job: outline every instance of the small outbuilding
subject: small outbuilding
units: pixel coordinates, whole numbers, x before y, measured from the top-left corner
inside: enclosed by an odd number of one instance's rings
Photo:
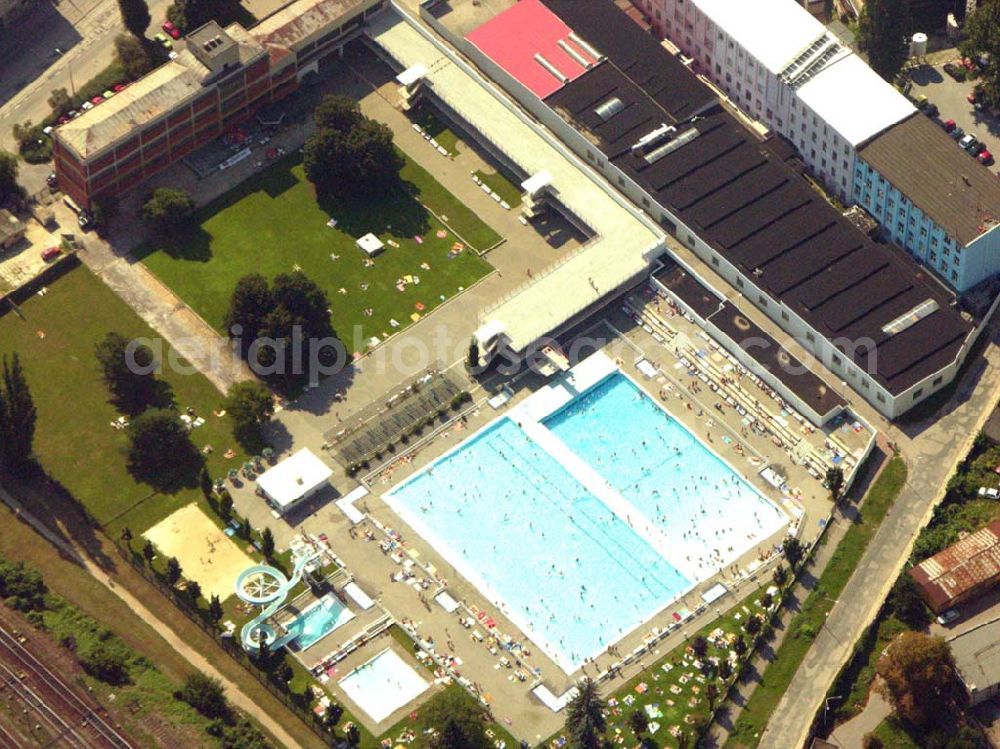
[[[7,250],[25,238],[26,225],[9,211],[5,209],[0,209],[0,250]]]
[[[912,568],[909,572],[928,606],[937,614],[966,602],[991,589],[1000,582],[1000,519],[969,535]]]
[[[257,480],[257,486],[264,495],[274,506],[277,511],[283,514],[310,497],[327,485],[333,472],[326,464],[307,448],[303,448],[259,476]]]

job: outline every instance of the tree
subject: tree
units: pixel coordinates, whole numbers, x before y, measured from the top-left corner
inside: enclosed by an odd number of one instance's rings
[[[787,568],[779,564],[775,569],[773,575],[773,582],[779,587],[783,587],[788,579],[788,572]]]
[[[262,441],[260,430],[261,425],[267,422],[274,411],[274,398],[268,387],[258,380],[248,380],[235,383],[230,387],[224,403],[224,408],[234,420],[234,433],[241,445],[251,446]]]
[[[143,38],[150,23],[151,17],[147,4],[145,0],[118,0],[118,4],[123,24],[128,31],[139,40]]]
[[[130,547],[131,542],[133,538],[133,534],[131,530],[127,525],[121,529],[120,538],[126,545]]]
[[[910,574],[904,571],[895,582],[887,598],[886,605],[899,620],[914,629],[920,629],[928,623],[930,617],[927,609],[916,585]]]
[[[202,457],[193,444],[186,428],[173,410],[153,408],[145,411],[130,422],[127,432],[129,440],[128,454],[128,467],[135,477],[158,488],[167,489],[184,485],[185,481],[195,479],[202,462]]]
[[[265,527],[261,536],[261,552],[266,559],[271,559],[275,550],[275,542],[273,534],[269,527]]]
[[[126,34],[120,34],[114,39],[115,56],[125,75],[130,80],[135,80],[141,77],[151,70],[153,66],[151,57],[144,44],[134,36]]]
[[[638,737],[649,729],[649,720],[647,715],[644,710],[640,708],[632,712],[629,717],[629,724],[634,734]]]
[[[731,663],[728,659],[724,659],[719,662],[718,672],[719,678],[727,682],[732,676],[733,670]]]
[[[844,486],[844,474],[842,469],[837,466],[831,466],[826,470],[825,482],[830,492],[832,500],[836,502],[840,499]]]
[[[183,31],[193,30],[212,20],[216,21],[223,27],[238,19],[240,8],[238,0],[177,0],[167,8],[167,18]]]
[[[228,520],[232,513],[233,507],[233,501],[231,495],[225,490],[220,499],[219,506],[219,514],[224,520]]]
[[[66,88],[62,87],[51,91],[50,96],[47,101],[48,104],[51,109],[54,116],[59,117],[63,116],[73,109],[73,102]]]
[[[884,682],[878,687],[893,706],[900,717],[918,727],[928,728],[951,711],[961,698],[962,691],[955,676],[955,663],[948,644],[941,637],[932,637],[915,631],[906,631],[899,635],[888,647],[885,654],[877,663],[877,672]]]
[[[965,38],[960,47],[963,55],[976,59],[983,58],[987,63],[982,73],[980,82],[977,87],[981,92],[981,96],[988,107],[1000,106],[1000,0],[981,0],[976,10],[967,17],[963,30]]]
[[[720,692],[717,686],[713,683],[709,683],[705,689],[705,696],[708,703],[710,712],[714,710],[717,701],[720,695]]]
[[[185,591],[192,603],[196,604],[202,593],[200,585],[197,581],[191,580],[187,584]]]
[[[147,564],[150,565],[156,555],[155,548],[151,540],[147,539],[145,540],[142,550],[142,554]]]
[[[304,165],[307,176],[320,194],[329,194],[347,198],[378,198],[398,188],[400,184],[399,172],[405,162],[394,147],[391,130],[384,124],[361,116],[350,130],[341,130],[330,127],[320,127],[311,134],[304,147]]]
[[[692,644],[692,649],[697,658],[701,659],[706,656],[708,649],[708,642],[704,637],[699,635],[694,640]]]
[[[747,618],[744,624],[744,628],[747,633],[752,636],[760,632],[762,627],[762,621],[759,615],[753,614]]]
[[[19,167],[17,157],[9,152],[4,150],[0,149],[0,203],[6,202],[9,198],[19,196],[22,192],[17,181]]]
[[[858,42],[860,47],[867,55],[870,67],[886,81],[892,83],[908,56],[908,45],[911,26],[909,3],[896,0],[866,0],[859,17]]]
[[[274,675],[276,680],[281,684],[286,685],[291,681],[294,676],[294,671],[291,665],[284,659],[276,669]]]
[[[884,745],[881,739],[875,733],[868,733],[864,735],[862,742],[862,749],[883,749]]]
[[[747,644],[745,638],[740,633],[736,638],[733,644],[733,648],[737,655],[740,656],[744,655],[747,651]]]
[[[481,706],[459,691],[446,691],[441,693],[430,702],[423,711],[425,724],[437,730],[428,743],[429,749],[488,749],[493,745],[486,733],[486,716]]]
[[[230,707],[225,697],[223,687],[220,681],[201,672],[195,672],[187,677],[182,687],[177,694],[177,698],[192,706],[201,714],[212,719],[226,719],[230,717]]]
[[[178,560],[174,557],[170,557],[166,562],[165,577],[166,581],[172,586],[177,584],[180,580],[182,571]]]
[[[144,344],[135,343],[118,332],[109,332],[95,347],[95,356],[101,369],[103,379],[111,394],[116,407],[132,415],[139,413],[153,401],[156,391],[156,384],[153,372],[156,365],[152,350]]]
[[[259,274],[250,274],[239,278],[232,294],[228,311],[224,322],[226,329],[230,336],[240,341],[242,352],[245,356],[251,343],[259,337],[268,313],[274,306],[274,299],[267,279]]]
[[[31,120],[27,120],[22,123],[15,123],[12,127],[12,135],[15,141],[18,143],[19,147],[24,148],[28,143],[36,138],[38,130]]]
[[[85,670],[91,675],[109,684],[118,685],[129,683],[128,657],[121,647],[116,647],[116,643],[109,638],[103,638],[95,641],[78,654],[78,659]]]
[[[14,353],[10,361],[5,356],[2,365],[2,392],[0,392],[0,471],[16,476],[25,477],[33,466],[32,453],[37,413],[18,354]]]
[[[329,129],[345,133],[349,132],[364,119],[358,102],[350,97],[343,95],[335,95],[327,94],[315,109],[314,116],[315,124],[318,129]]]
[[[166,188],[157,188],[150,199],[143,205],[141,213],[143,220],[154,230],[165,235],[176,235],[184,232],[188,228],[189,220],[193,214],[195,205],[193,200],[188,193],[182,190]]]
[[[218,623],[224,615],[224,611],[219,598],[217,594],[212,594],[210,598],[208,611],[210,619],[214,623]]]
[[[570,735],[573,749],[600,749],[606,728],[606,721],[604,715],[605,704],[600,695],[597,684],[588,677],[578,683],[578,693],[567,705],[567,713],[566,728]]]
[[[788,537],[783,542],[782,547],[785,557],[790,567],[794,570],[802,559],[804,555],[804,550],[800,541],[794,537]]]

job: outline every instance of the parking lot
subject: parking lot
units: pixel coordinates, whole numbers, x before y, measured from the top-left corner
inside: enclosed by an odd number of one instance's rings
[[[948,120],[952,120],[967,133],[973,134],[986,145],[987,150],[999,161],[986,168],[995,173],[1000,172],[1000,120],[986,112],[976,110],[966,97],[972,92],[975,85],[975,80],[957,81],[945,73],[942,66],[927,66],[913,70],[910,75],[913,85],[910,95],[914,99],[922,94],[940,110],[936,120],[942,123]]]

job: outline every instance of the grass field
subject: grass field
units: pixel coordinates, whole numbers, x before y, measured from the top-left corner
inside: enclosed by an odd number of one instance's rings
[[[495,193],[499,195],[502,200],[507,202],[512,208],[520,205],[521,201],[521,190],[505,176],[498,172],[488,173],[479,169],[476,174],[480,181],[487,186]]]
[[[906,481],[907,469],[902,459],[898,457],[892,459],[871,487],[860,512],[860,519],[849,527],[814,588],[804,602],[800,611],[792,620],[772,662],[767,667],[761,683],[757,685],[741,712],[724,746],[733,749],[737,747],[756,747],[770,717],[801,663],[884,518]]]
[[[421,102],[416,109],[408,114],[410,119],[421,126],[425,132],[439,144],[452,154],[458,153],[460,149],[458,145],[460,141],[456,134],[444,123],[439,115],[429,107]]]
[[[875,729],[874,733],[882,742],[884,749],[921,749],[921,744],[917,742],[895,718],[889,718],[884,721]]]
[[[297,154],[274,164],[199,212],[199,227],[175,246],[145,245],[136,254],[211,325],[221,329],[232,291],[240,277],[254,271],[269,277],[299,269],[325,289],[330,299],[334,328],[350,351],[359,351],[371,336],[387,337],[489,273],[489,265],[467,247],[453,256],[457,238],[413,199],[396,194],[379,204],[318,203],[312,186],[306,179]],[[488,246],[501,239],[411,161],[404,170],[404,178],[418,186],[420,199],[448,221],[467,241]],[[387,246],[367,267],[365,253],[356,247],[355,239],[373,231]],[[339,222],[335,229],[326,225],[331,216]],[[398,280],[407,281],[399,291]]]
[[[182,506],[203,496],[197,486],[183,488],[170,495],[156,493],[150,486],[136,482],[126,469],[127,433],[109,426],[119,415],[111,403],[94,356],[94,345],[112,330],[129,337],[159,338],[129,307],[86,269],[80,266],[51,284],[45,297],[34,296],[22,305],[25,320],[10,312],[0,316],[0,355],[19,352],[39,414],[34,449],[47,474],[67,488],[112,535],[123,525],[129,525],[136,534]],[[211,476],[224,476],[228,468],[242,466],[242,454],[228,461],[222,456],[228,448],[240,452],[232,436],[232,420],[211,415],[222,402],[222,396],[202,375],[184,375],[166,371],[159,377],[171,386],[174,401],[182,410],[190,406],[207,420],[204,426],[192,431],[192,439],[199,449],[208,444],[214,448],[207,461]],[[170,347],[163,341],[164,358]]]

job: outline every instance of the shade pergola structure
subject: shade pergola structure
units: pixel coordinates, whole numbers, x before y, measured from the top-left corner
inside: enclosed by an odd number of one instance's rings
[[[325,463],[307,448],[303,448],[279,463],[258,477],[257,486],[280,513],[285,513],[305,500],[327,485],[333,472]]]
[[[368,233],[356,240],[357,247],[366,253],[370,257],[378,254],[385,248],[383,243],[374,233]]]
[[[462,390],[460,384],[442,371],[432,369],[422,371],[399,388],[370,403],[359,411],[351,425],[327,432],[324,438],[339,461],[346,466],[363,463],[386,451],[389,444],[398,444],[404,434],[409,435],[417,424],[439,413],[441,409],[449,409],[453,400]]]

